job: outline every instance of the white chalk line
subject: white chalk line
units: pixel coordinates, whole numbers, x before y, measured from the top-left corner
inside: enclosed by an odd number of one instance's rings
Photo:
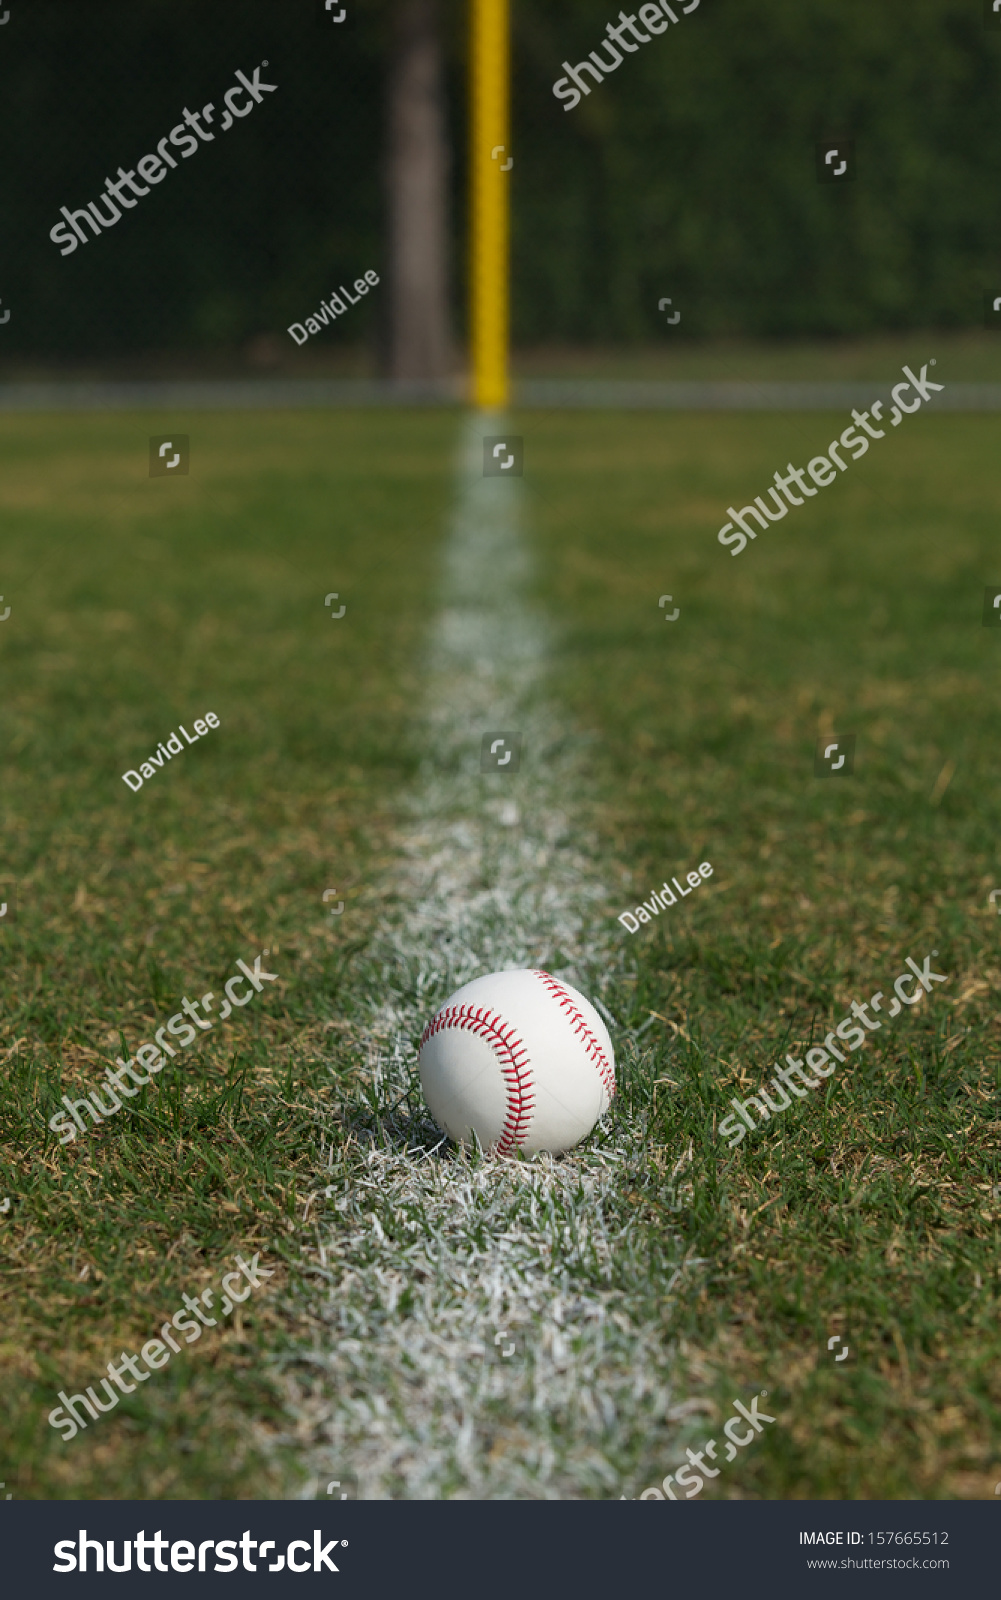
[[[327,1209],[318,1219],[315,1263],[326,1287],[309,1306],[323,1330],[308,1361],[318,1383],[306,1386],[298,1363],[287,1366],[288,1402],[311,1474],[302,1496],[310,1499],[330,1479],[354,1479],[363,1498],[556,1498],[621,1494],[623,1467],[671,1407],[670,1353],[658,1324],[636,1325],[623,1293],[611,1286],[615,1259],[644,1246],[610,1204],[632,1168],[643,1164],[643,1129],[613,1116],[575,1153],[527,1162],[457,1154],[427,1124],[425,1138],[373,1143],[338,1165],[332,1147]],[[427,1018],[455,988],[483,971],[542,965],[595,996],[595,976],[618,962],[596,869],[596,839],[588,834],[587,740],[568,736],[565,719],[546,698],[543,680],[550,640],[546,619],[525,599],[532,568],[519,528],[522,502],[519,482],[482,478],[482,434],[502,431],[500,418],[467,422],[462,443],[459,502],[444,557],[443,607],[432,628],[428,672],[428,753],[400,849],[400,915],[375,941],[382,994],[373,996],[369,1054],[375,1088],[394,1100],[416,1080],[415,1043]],[[478,756],[484,731],[518,731],[524,738],[520,773],[481,775]]]

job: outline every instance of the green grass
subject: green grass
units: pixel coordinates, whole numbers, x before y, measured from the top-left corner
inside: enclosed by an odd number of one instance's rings
[[[402,1439],[407,1393],[423,1386],[444,1411],[448,1385],[428,1352],[472,1299],[457,1272],[427,1317],[427,1348],[406,1348],[429,1252],[468,1271],[508,1231],[531,1291],[522,1310],[527,1363],[475,1389],[476,1469],[431,1459],[423,1491],[638,1495],[714,1432],[732,1397],[767,1388],[779,1421],[714,1482],[721,1497],[989,1497],[1001,1473],[998,1201],[1001,1065],[992,1000],[1001,983],[996,949],[998,636],[979,624],[983,585],[1000,581],[992,472],[998,423],[988,417],[914,418],[734,561],[714,540],[728,504],[746,504],[786,462],[816,455],[845,420],[820,416],[522,415],[536,602],[556,625],[547,690],[567,729],[589,734],[581,794],[564,793],[573,847],[608,894],[579,959],[614,1017],[622,1089],[609,1128],[549,1177],[431,1154],[406,1050],[383,1072],[394,1041],[372,1035],[372,995],[389,990],[415,1016],[438,1001],[382,955],[387,928],[407,921],[398,845],[408,798],[428,780],[422,653],[434,613],[456,424],[449,414],[143,416],[6,417],[0,434],[3,590],[4,875],[21,881],[21,921],[4,931],[0,1174],[5,1271],[1,1472],[18,1497],[254,1498],[308,1492],[323,1427],[349,1456],[377,1433]],[[62,1092],[89,1085],[127,1044],[267,946],[282,980],[95,1134],[62,1149],[44,1127]],[[934,948],[951,981],[853,1057],[828,1084],[730,1153],[713,1132],[733,1093],[752,1093],[773,1063]],[[216,1279],[234,1250],[256,1250],[279,1272],[225,1331],[214,1332],[68,1445],[44,1421],[58,1390],[95,1382],[110,1358],[149,1339],[181,1297]],[[534,1407],[531,1349],[551,1332],[545,1281],[608,1307],[603,1343],[567,1335],[580,1356]],[[633,939],[614,920],[665,878],[709,858],[712,884]],[[173,728],[211,709],[223,726],[133,795],[119,777]],[[176,425],[193,435],[190,479],[148,480],[146,439]],[[855,778],[814,780],[813,741],[829,729],[858,735]],[[332,1339],[331,1320],[362,1343],[343,1370],[313,1358]],[[825,1347],[836,1332],[852,1347],[840,1366]],[[349,607],[339,623],[322,606],[333,589]],[[331,886],[347,906],[334,920],[320,899]],[[682,608],[671,625],[656,603],[665,592]],[[408,1493],[402,1468],[381,1492]],[[520,1476],[488,1477],[515,1456]],[[311,1284],[334,1286],[326,1310]]]
[[[708,1351],[721,1403],[739,1376],[781,1398],[781,1419],[743,1463],[740,1484],[721,1476],[718,1492],[784,1496],[989,1496],[1000,1474],[998,1289],[999,1093],[997,921],[987,893],[999,883],[996,767],[1000,638],[980,625],[983,585],[997,581],[996,421],[982,417],[923,419],[880,442],[843,480],[732,558],[714,542],[728,504],[746,504],[777,468],[823,449],[835,419],[813,416],[547,419],[533,434],[533,452],[545,462],[540,503],[548,599],[565,626],[556,690],[573,715],[599,731],[608,804],[604,853],[630,866],[635,897],[620,889],[614,910],[633,905],[672,872],[711,859],[713,884],[625,943],[631,972],[616,1014],[637,1025],[656,1011],[682,1031],[674,1038],[650,1028],[628,1092],[651,1106],[650,1174],[634,1196],[636,1215],[653,1234],[681,1225],[686,1245],[713,1262],[703,1291],[666,1319],[670,1333]],[[935,947],[952,980],[840,1068],[829,1084],[731,1152],[711,1132],[739,1085],[749,1094],[787,1050],[823,1034],[847,1009]],[[830,730],[857,734],[856,776],[830,782],[813,778],[813,740]],[[686,1211],[665,1206],[664,1174],[694,1141]],[[853,1354],[836,1368],[825,1344],[835,1332],[847,1337]],[[667,591],[682,615],[667,625],[656,601]],[[653,1449],[645,1482],[659,1482]]]
[[[21,920],[3,933],[3,1189],[14,1209],[0,1222],[7,1265],[3,1349],[8,1408],[0,1457],[19,1496],[267,1497],[289,1480],[280,1447],[267,1444],[281,1424],[275,1386],[259,1356],[289,1320],[280,1307],[306,1199],[303,1188],[331,1096],[330,1040],[343,1025],[345,976],[378,906],[386,818],[417,757],[407,731],[454,431],[450,417],[332,418],[316,414],[185,418],[192,440],[192,476],[174,481],[146,477],[147,438],[177,419],[107,417],[6,419],[3,432],[4,591],[13,613],[3,628],[4,870],[21,883]],[[61,1148],[45,1126],[63,1092],[88,1088],[120,1051],[119,1028],[133,1047],[190,995],[218,989],[234,960],[267,948],[283,981],[217,1030],[95,1134]],[[150,1338],[185,1292],[198,1292],[237,1250],[260,1249],[279,1274],[249,1302],[241,1324],[206,1338],[67,1446],[45,1421],[59,1388],[96,1382],[108,1360]],[[133,794],[120,777],[174,728],[212,709],[222,726]],[[321,900],[334,887],[347,908],[336,922]],[[323,597],[337,589],[348,614],[334,622]]]

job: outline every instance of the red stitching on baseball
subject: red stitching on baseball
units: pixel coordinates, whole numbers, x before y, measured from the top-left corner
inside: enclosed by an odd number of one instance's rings
[[[540,969],[533,969],[535,975],[541,979],[551,994],[558,998],[561,1009],[569,1012],[571,1021],[575,1023],[574,1032],[579,1036],[584,1035],[582,1042],[588,1056],[601,1078],[610,1102],[616,1093],[614,1070],[598,1040],[573,998],[559,981]]]
[[[533,1080],[526,1047],[510,1026],[504,1032],[504,1024],[492,1013],[463,1005],[444,1008],[428,1023],[421,1038],[419,1050],[439,1032],[447,1028],[471,1032],[487,1040],[501,1058],[500,1063],[507,1099],[507,1113],[501,1135],[495,1146],[495,1154],[507,1154],[521,1143],[527,1133],[534,1108]]]

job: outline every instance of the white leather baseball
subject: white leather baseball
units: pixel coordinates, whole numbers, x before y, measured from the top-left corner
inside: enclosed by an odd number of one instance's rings
[[[437,1123],[453,1139],[470,1142],[474,1132],[483,1147],[498,1154],[566,1151],[584,1138],[607,1109],[615,1092],[614,1053],[606,1027],[588,1000],[569,985],[540,970],[510,970],[475,979],[455,992],[426,1026],[420,1044],[420,1077],[427,1103]]]

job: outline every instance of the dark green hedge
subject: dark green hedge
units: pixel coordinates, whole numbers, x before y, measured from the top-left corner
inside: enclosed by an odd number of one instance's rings
[[[709,0],[633,55],[577,108],[566,113],[551,92],[565,58],[576,63],[600,45],[612,0],[515,0],[514,306],[518,340],[642,340],[664,324],[656,304],[665,293],[684,306],[687,333],[813,334],[980,321],[983,292],[1001,278],[997,176],[1001,171],[1001,33],[985,29],[983,0],[767,0]],[[53,356],[234,344],[300,319],[318,296],[372,266],[384,269],[382,186],[383,85],[389,0],[366,0],[354,32],[328,38],[314,24],[315,0],[8,0],[11,21],[0,29],[0,196],[5,224],[0,253],[0,294],[12,313],[0,351]],[[266,58],[281,89],[241,125],[185,163],[107,235],[64,259],[47,237],[60,211],[98,197],[106,175],[133,165],[179,120],[182,109],[218,100],[238,67],[249,73]],[[453,160],[456,323],[462,329],[465,267],[465,4],[445,0]],[[814,141],[833,133],[855,137],[858,173],[850,186],[816,181]],[[375,333],[371,303],[324,338],[352,340]]]

